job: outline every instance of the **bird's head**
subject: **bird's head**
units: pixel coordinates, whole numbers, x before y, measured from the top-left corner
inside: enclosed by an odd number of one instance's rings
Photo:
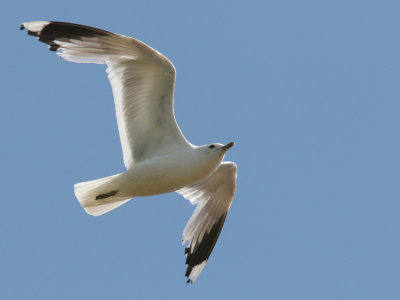
[[[200,148],[199,150],[205,154],[208,155],[220,157],[223,157],[229,148],[230,149],[236,143],[232,142],[225,145],[219,143],[215,143],[206,145],[199,147]]]
[[[217,168],[223,160],[226,153],[228,149],[232,147],[232,146],[236,143],[232,142],[225,145],[219,143],[215,143],[201,146],[195,147],[196,152],[199,154],[196,158],[200,164],[206,166],[210,166],[210,168]]]

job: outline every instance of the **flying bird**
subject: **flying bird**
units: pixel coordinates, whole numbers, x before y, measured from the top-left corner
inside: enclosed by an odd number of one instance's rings
[[[174,192],[179,193],[193,205],[197,205],[183,232],[182,243],[187,245],[185,250],[187,270],[185,275],[188,283],[196,280],[204,267],[217,241],[235,193],[236,187],[237,165],[232,162],[222,162],[227,151],[235,142],[224,144],[216,143],[200,146],[193,145],[185,139],[175,120],[173,104],[175,79],[175,68],[167,58],[154,49],[136,39],[95,28],[71,23],[49,21],[23,22],[20,29],[28,29],[28,34],[49,45],[50,51],[56,51],[59,56],[66,60],[78,63],[87,63],[106,64],[114,98],[116,115],[126,172],[99,179],[75,184],[74,191],[78,200],[87,213],[94,216],[99,216],[114,209],[135,197]]]

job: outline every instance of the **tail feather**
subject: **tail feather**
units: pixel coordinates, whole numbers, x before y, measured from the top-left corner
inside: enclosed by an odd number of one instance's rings
[[[118,192],[119,184],[118,180],[115,180],[120,174],[115,175],[91,181],[78,183],[74,185],[74,189],[75,195],[82,206],[88,214],[95,216],[99,216],[112,210],[125,203],[130,200],[130,197],[124,197],[118,196]]]

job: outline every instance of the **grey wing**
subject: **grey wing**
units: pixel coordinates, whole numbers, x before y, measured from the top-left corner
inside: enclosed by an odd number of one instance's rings
[[[136,162],[141,161],[156,155],[167,153],[182,145],[188,145],[175,120],[173,109],[173,99],[175,79],[175,69],[171,62],[160,53],[143,43],[133,38],[86,26],[62,22],[42,21],[22,23],[21,29],[27,28],[29,34],[37,37],[41,41],[50,45],[50,50],[59,50],[58,55],[67,60],[79,63],[91,63],[106,64],[113,92],[117,119],[125,166],[129,168]]]
[[[205,179],[194,184],[179,190],[177,192],[190,201],[192,205],[197,205],[193,214],[186,225],[184,230],[182,239],[183,243],[188,242],[188,247],[184,250],[187,256],[186,260],[187,270],[185,276],[188,277],[188,282],[194,282],[197,278],[204,267],[215,245],[221,231],[236,190],[236,184],[237,168],[235,163],[231,162],[223,162],[217,170],[212,175]]]

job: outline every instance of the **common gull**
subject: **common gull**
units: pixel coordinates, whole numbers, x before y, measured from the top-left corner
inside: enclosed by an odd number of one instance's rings
[[[99,179],[80,183],[74,185],[74,192],[81,205],[89,215],[98,216],[110,211],[135,197],[174,192],[179,193],[193,205],[197,205],[183,232],[182,242],[189,244],[185,250],[187,268],[186,272],[187,282],[194,282],[200,274],[214,247],[222,228],[235,193],[237,168],[234,162],[222,162],[227,150],[233,146],[233,142],[226,144],[215,143],[201,146],[194,146],[186,140],[175,121],[173,106],[175,71],[173,64],[159,52],[136,39],[95,28],[71,23],[47,21],[23,22],[21,30],[27,28],[28,34],[49,45],[50,49],[66,60],[78,63],[87,63],[106,64],[108,76],[112,87],[119,133],[122,147],[124,164],[127,170],[122,173]]]

